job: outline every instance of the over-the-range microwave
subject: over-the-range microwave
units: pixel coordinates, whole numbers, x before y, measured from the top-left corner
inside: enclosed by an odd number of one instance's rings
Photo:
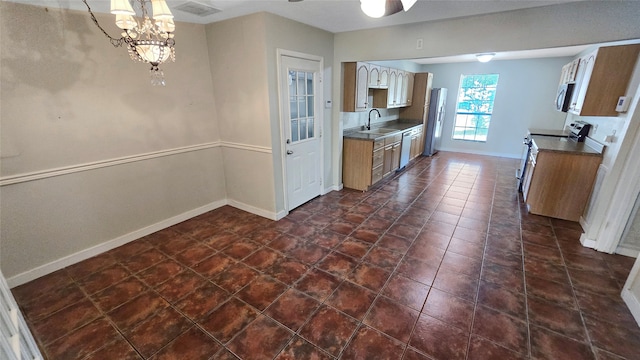
[[[573,83],[568,83],[566,84],[561,84],[558,89],[556,100],[556,110],[564,112],[567,112],[569,108],[574,88],[575,84]]]

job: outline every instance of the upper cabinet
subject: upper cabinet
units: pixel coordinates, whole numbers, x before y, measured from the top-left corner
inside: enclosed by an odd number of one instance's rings
[[[361,62],[349,62],[344,64],[344,77],[343,100],[343,111],[347,112],[364,111],[370,108],[368,101],[369,77],[369,64]]]
[[[388,87],[389,68],[383,67],[377,65],[369,64],[369,88],[381,88],[383,89]]]
[[[365,111],[374,108],[397,108],[410,106],[412,101],[414,74],[410,72],[405,71],[362,62],[348,62],[343,64],[344,77],[343,100],[342,111],[347,112]]]
[[[640,52],[640,44],[601,47],[564,66],[561,81],[566,83],[575,82],[575,86],[572,95],[569,112],[581,116],[617,116],[616,107],[620,96],[624,96]],[[577,63],[577,70],[574,68]]]

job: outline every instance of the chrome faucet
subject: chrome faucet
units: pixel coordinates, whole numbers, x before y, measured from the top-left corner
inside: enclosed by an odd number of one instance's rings
[[[382,117],[381,116],[380,112],[376,109],[371,109],[369,113],[368,119],[368,123],[366,127],[368,129],[366,130],[371,130],[371,114],[373,111],[377,112],[378,116],[378,117]]]

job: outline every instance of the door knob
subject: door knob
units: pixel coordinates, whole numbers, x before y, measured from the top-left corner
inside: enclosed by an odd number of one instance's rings
[[[293,151],[289,150],[288,150],[285,152],[289,155],[293,154]]]

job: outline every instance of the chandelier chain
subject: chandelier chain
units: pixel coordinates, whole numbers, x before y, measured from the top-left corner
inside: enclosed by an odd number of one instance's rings
[[[88,11],[92,20],[95,24],[110,41],[110,42],[114,47],[118,47],[122,46],[123,42],[126,41],[124,37],[119,38],[115,38],[109,35],[101,26],[98,22],[86,0],[82,0],[88,8]]]

